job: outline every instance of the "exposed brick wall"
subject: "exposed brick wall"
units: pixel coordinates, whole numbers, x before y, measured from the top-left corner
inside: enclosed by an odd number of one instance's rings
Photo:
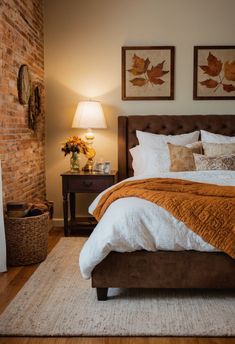
[[[44,51],[43,28],[43,0],[0,0],[0,7],[0,107],[0,156],[2,163],[4,203],[11,200],[30,200],[36,198],[45,198],[45,119],[44,102],[42,105],[42,113],[38,119],[35,132],[28,128],[28,106],[19,104],[17,89],[17,81],[18,71],[21,64],[28,64],[31,73],[32,81],[39,82],[42,86],[42,92],[44,95]]]

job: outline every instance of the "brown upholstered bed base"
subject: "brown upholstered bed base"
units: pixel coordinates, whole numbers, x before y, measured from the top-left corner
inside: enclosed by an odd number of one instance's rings
[[[129,288],[229,288],[235,288],[235,260],[222,253],[210,253],[191,251],[180,251],[176,252],[166,251],[151,252],[141,251],[129,253],[123,253],[111,252],[100,264],[96,266],[92,274],[92,287],[97,288],[97,294],[98,300],[106,300],[108,287]],[[122,116],[118,118],[118,162],[119,180],[122,180],[133,175],[131,156],[128,150],[138,143],[136,136],[136,130],[167,135],[173,135],[186,133],[202,129],[215,133],[224,135],[235,136],[235,115],[213,115],[165,116]]]
[[[107,300],[107,292],[109,287],[118,288],[213,288],[218,289],[235,288],[235,261],[224,253],[213,253],[190,251],[180,251],[176,252],[168,251],[149,252],[145,251],[138,251],[130,253],[125,253],[111,252],[100,264],[96,266],[92,273],[92,287],[97,288],[97,296],[99,300]]]

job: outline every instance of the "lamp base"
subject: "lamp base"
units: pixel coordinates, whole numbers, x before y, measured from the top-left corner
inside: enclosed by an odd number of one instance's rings
[[[86,161],[86,165],[81,169],[85,172],[91,172],[93,171],[94,163],[93,158],[88,158],[87,163]]]

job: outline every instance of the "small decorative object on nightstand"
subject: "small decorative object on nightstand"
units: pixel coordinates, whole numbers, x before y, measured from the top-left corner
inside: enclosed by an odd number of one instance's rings
[[[61,173],[62,179],[63,207],[64,215],[64,235],[68,237],[71,233],[71,230],[76,228],[81,229],[93,229],[96,224],[95,218],[91,217],[84,222],[81,218],[76,218],[75,213],[76,206],[75,203],[75,193],[98,193],[103,191],[117,182],[117,171],[110,171],[110,173],[83,172],[76,173],[70,172]],[[68,216],[68,195],[69,193],[70,213],[70,222]]]
[[[92,148],[94,138],[94,134],[90,128],[107,128],[106,120],[105,119],[101,104],[97,101],[93,101],[89,100],[90,101],[81,101],[78,105],[73,121],[72,126],[74,128],[84,128],[88,130],[85,136],[89,147],[89,151],[87,155],[86,155],[88,159],[86,164],[82,170],[92,172],[94,163],[94,158],[96,153],[93,147]]]

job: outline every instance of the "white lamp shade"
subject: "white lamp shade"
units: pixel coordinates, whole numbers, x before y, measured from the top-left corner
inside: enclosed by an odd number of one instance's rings
[[[107,126],[103,111],[101,104],[97,101],[82,101],[78,104],[73,120],[72,127],[75,128],[107,128]]]

